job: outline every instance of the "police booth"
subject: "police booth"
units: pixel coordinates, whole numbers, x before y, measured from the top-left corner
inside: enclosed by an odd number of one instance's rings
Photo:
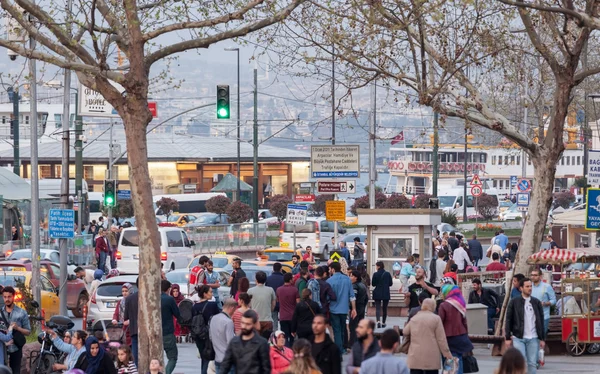
[[[405,314],[408,303],[403,294],[398,292],[401,284],[399,278],[401,266],[409,256],[419,254],[419,263],[427,269],[432,259],[432,234],[441,222],[442,210],[438,209],[357,209],[359,225],[367,227],[367,248],[366,259],[368,272],[371,277],[376,271],[375,263],[382,260],[384,267],[392,276],[394,284],[390,290],[391,297],[388,312],[391,316]]]

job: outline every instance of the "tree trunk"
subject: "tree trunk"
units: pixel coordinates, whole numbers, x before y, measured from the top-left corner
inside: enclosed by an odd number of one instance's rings
[[[160,291],[161,274],[160,249],[160,241],[152,201],[152,194],[148,163],[146,128],[151,119],[146,97],[135,97],[131,93],[126,100],[124,113],[120,113],[124,121],[128,155],[129,175],[132,193],[132,201],[136,219],[136,225],[139,235],[139,309],[138,313],[139,369],[140,374],[148,372],[150,359],[158,359],[162,362],[163,355]]]

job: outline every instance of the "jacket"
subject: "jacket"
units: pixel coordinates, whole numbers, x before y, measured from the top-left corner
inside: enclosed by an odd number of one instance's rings
[[[138,327],[137,322],[138,318],[139,296],[139,292],[135,292],[135,293],[128,296],[125,300],[124,321],[129,321],[129,327],[130,335],[133,336],[138,335]]]
[[[354,370],[361,367],[362,362],[373,357],[380,351],[380,347],[378,339],[374,338],[372,342],[367,349],[365,353],[363,353],[363,347],[361,342],[357,341],[354,343],[351,349],[351,355],[346,367],[346,374],[353,374]]]
[[[106,238],[102,236],[100,236],[96,238],[95,245],[96,255],[99,256],[100,252],[103,252],[108,253],[109,251],[107,243]]]
[[[271,372],[270,352],[270,348],[267,340],[263,338],[255,331],[253,337],[243,345],[240,335],[235,337],[230,341],[219,371],[227,374],[234,365],[239,369],[244,368],[243,374],[262,374]]]
[[[353,289],[355,296],[356,300],[355,301],[357,311],[364,311],[368,303],[369,298],[368,295],[368,291],[366,287],[363,283],[359,281],[360,282],[353,283]]]
[[[315,301],[309,300],[310,301],[301,300],[296,306],[291,323],[291,333],[297,333],[299,338],[304,338],[312,336],[312,325],[313,317],[317,314],[321,314],[321,309]]]
[[[448,338],[461,335],[468,334],[468,328],[466,318],[453,306],[447,302],[442,302],[439,306],[438,310],[438,314],[442,321],[445,332],[446,337]]]
[[[289,347],[284,347],[284,351],[282,353],[276,346],[271,346],[270,349],[271,374],[280,374],[286,371],[294,357],[293,351]]]
[[[468,246],[474,259],[479,260],[483,258],[483,249],[481,243],[476,239],[470,239],[472,240],[468,240]]]
[[[393,284],[392,278],[389,272],[388,272],[383,269],[380,269],[375,273],[373,275],[371,284],[374,288],[372,296],[374,300],[390,300],[390,288]]]
[[[525,308],[525,299],[521,296],[520,296],[510,300],[507,308],[506,314],[505,331],[506,339],[510,340],[512,336],[522,339],[523,337]],[[544,341],[545,339],[544,319],[543,308],[540,301],[532,296],[530,299],[536,319],[536,330],[539,340]]]
[[[494,290],[490,289],[482,288],[482,292],[481,296],[474,290],[469,294],[468,303],[469,304],[481,303],[489,308],[498,308],[501,303],[499,296]]]
[[[318,279],[319,284],[320,288],[320,299],[322,311],[323,314],[327,314],[329,311],[329,306],[331,301],[337,300],[337,297],[335,293],[329,283],[322,279]]]
[[[335,343],[331,339],[328,334],[327,336],[326,334],[322,349],[313,357],[317,365],[320,369],[322,373],[327,374],[341,374],[341,357],[339,349]],[[315,345],[314,340],[314,336],[311,340],[311,344]]]
[[[442,362],[438,359],[432,359],[432,357],[439,357],[440,355],[449,356],[450,352],[441,318],[430,311],[424,310],[420,310],[406,325],[403,330],[403,335],[410,338],[410,343],[407,360],[408,367],[412,369],[429,370],[439,370]]]

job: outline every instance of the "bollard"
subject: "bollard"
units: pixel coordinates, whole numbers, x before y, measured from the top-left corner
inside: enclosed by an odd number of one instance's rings
[[[88,308],[87,304],[83,306],[82,311],[83,318],[82,319],[82,330],[85,331],[86,331],[86,324],[88,313]]]

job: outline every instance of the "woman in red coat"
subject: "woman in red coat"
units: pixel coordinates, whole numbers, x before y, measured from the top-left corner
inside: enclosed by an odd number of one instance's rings
[[[270,351],[271,373],[274,374],[281,374],[287,370],[294,356],[293,351],[289,348],[285,346],[286,340],[285,333],[282,331],[276,331],[271,334],[269,341],[270,345]]]
[[[189,329],[186,327],[182,327],[179,323],[175,317],[173,317],[174,321],[175,333],[174,333],[178,342],[182,343],[182,337],[189,335]],[[173,283],[171,289],[171,296],[174,298],[177,305],[185,298],[181,293],[179,284]]]
[[[129,296],[132,286],[129,282],[122,285],[122,298],[118,301],[113,315],[112,324],[115,325],[118,323],[124,323],[125,298]],[[129,347],[131,344],[131,338],[128,326],[122,326],[126,336],[126,343]]]

